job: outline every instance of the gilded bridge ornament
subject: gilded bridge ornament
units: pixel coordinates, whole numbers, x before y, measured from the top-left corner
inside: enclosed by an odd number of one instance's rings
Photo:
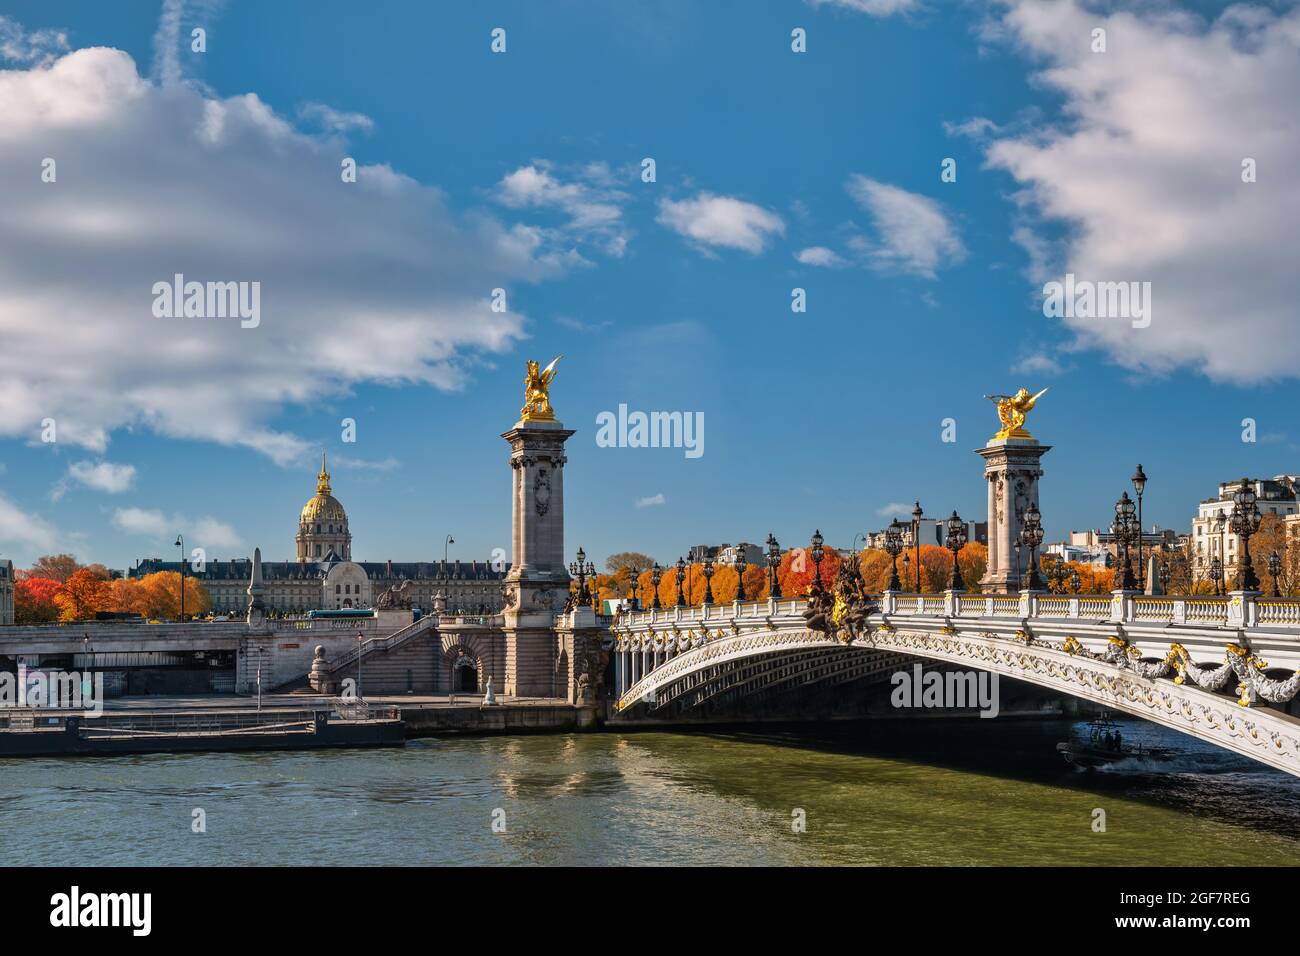
[[[558,356],[543,370],[539,370],[539,363],[531,359],[527,361],[527,376],[525,380],[525,402],[521,412],[522,421],[554,421],[555,417],[549,398],[549,388],[556,375],[555,367],[562,356]]]
[[[1001,395],[985,396],[996,404],[1002,428],[994,435],[994,439],[1019,438],[1032,438],[1031,434],[1023,427],[1028,412],[1034,408],[1036,401],[1049,389],[1045,388],[1033,396],[1023,386],[1012,396]]]

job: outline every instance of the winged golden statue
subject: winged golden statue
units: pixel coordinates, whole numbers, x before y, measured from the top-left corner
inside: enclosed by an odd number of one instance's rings
[[[554,414],[549,398],[549,388],[556,375],[555,367],[562,356],[558,356],[544,369],[539,371],[539,363],[531,359],[527,361],[527,375],[525,379],[525,402],[521,412],[522,421],[555,421]]]
[[[1022,387],[1013,396],[999,395],[984,396],[996,404],[1002,428],[994,435],[994,439],[1019,438],[1033,438],[1023,426],[1028,412],[1034,408],[1037,401],[1049,389],[1046,388],[1031,396],[1027,389]]]

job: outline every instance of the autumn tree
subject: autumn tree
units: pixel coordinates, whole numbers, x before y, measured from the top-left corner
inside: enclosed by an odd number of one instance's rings
[[[159,571],[140,578],[140,594],[138,607],[147,618],[157,620],[171,620],[180,617],[180,573],[175,571]],[[205,614],[212,608],[210,596],[199,580],[187,575],[185,579],[185,612],[187,617]]]
[[[73,572],[55,594],[54,599],[59,608],[59,620],[67,622],[92,619],[97,612],[105,609],[108,596],[108,581],[86,567]]]
[[[631,551],[627,551],[610,555],[606,560],[606,570],[613,574],[621,571],[634,569],[638,572],[651,566],[655,563],[655,559],[642,553]]]
[[[52,623],[58,620],[60,609],[54,598],[61,587],[61,582],[52,578],[37,576],[29,574],[15,581],[14,599],[15,603],[15,623],[20,624],[37,624]]]

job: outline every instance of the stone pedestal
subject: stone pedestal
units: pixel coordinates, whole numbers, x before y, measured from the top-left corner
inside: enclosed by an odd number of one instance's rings
[[[1051,448],[1032,438],[994,438],[976,452],[985,460],[985,475],[988,485],[988,567],[979,585],[987,593],[1014,593],[1020,591],[1022,571],[1027,580],[1029,551],[1022,548],[1020,561],[1024,567],[1017,567],[1015,544],[1019,539],[1024,515],[1031,503],[1038,507],[1038,481],[1043,473],[1039,460]]]
[[[506,636],[506,666],[504,693],[508,696],[564,696],[567,687],[558,686],[557,665],[559,654],[554,620],[567,601],[570,578],[565,565],[563,474],[565,441],[575,433],[556,421],[521,421],[501,436],[510,443],[513,478],[512,511],[512,566],[506,578],[505,632]]]

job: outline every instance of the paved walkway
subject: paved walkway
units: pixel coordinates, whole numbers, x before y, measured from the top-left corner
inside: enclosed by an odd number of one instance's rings
[[[225,709],[257,708],[259,702],[255,696],[213,695],[191,695],[187,696],[144,696],[111,698],[104,700],[105,711]],[[478,708],[482,703],[482,696],[477,694],[435,695],[404,694],[368,697],[363,698],[366,703],[378,705],[394,705],[406,708]],[[327,706],[338,701],[338,697],[309,694],[263,694],[261,700],[261,708],[310,709]],[[496,699],[499,706],[566,706],[568,702],[560,698],[536,698],[510,697],[498,694]]]

